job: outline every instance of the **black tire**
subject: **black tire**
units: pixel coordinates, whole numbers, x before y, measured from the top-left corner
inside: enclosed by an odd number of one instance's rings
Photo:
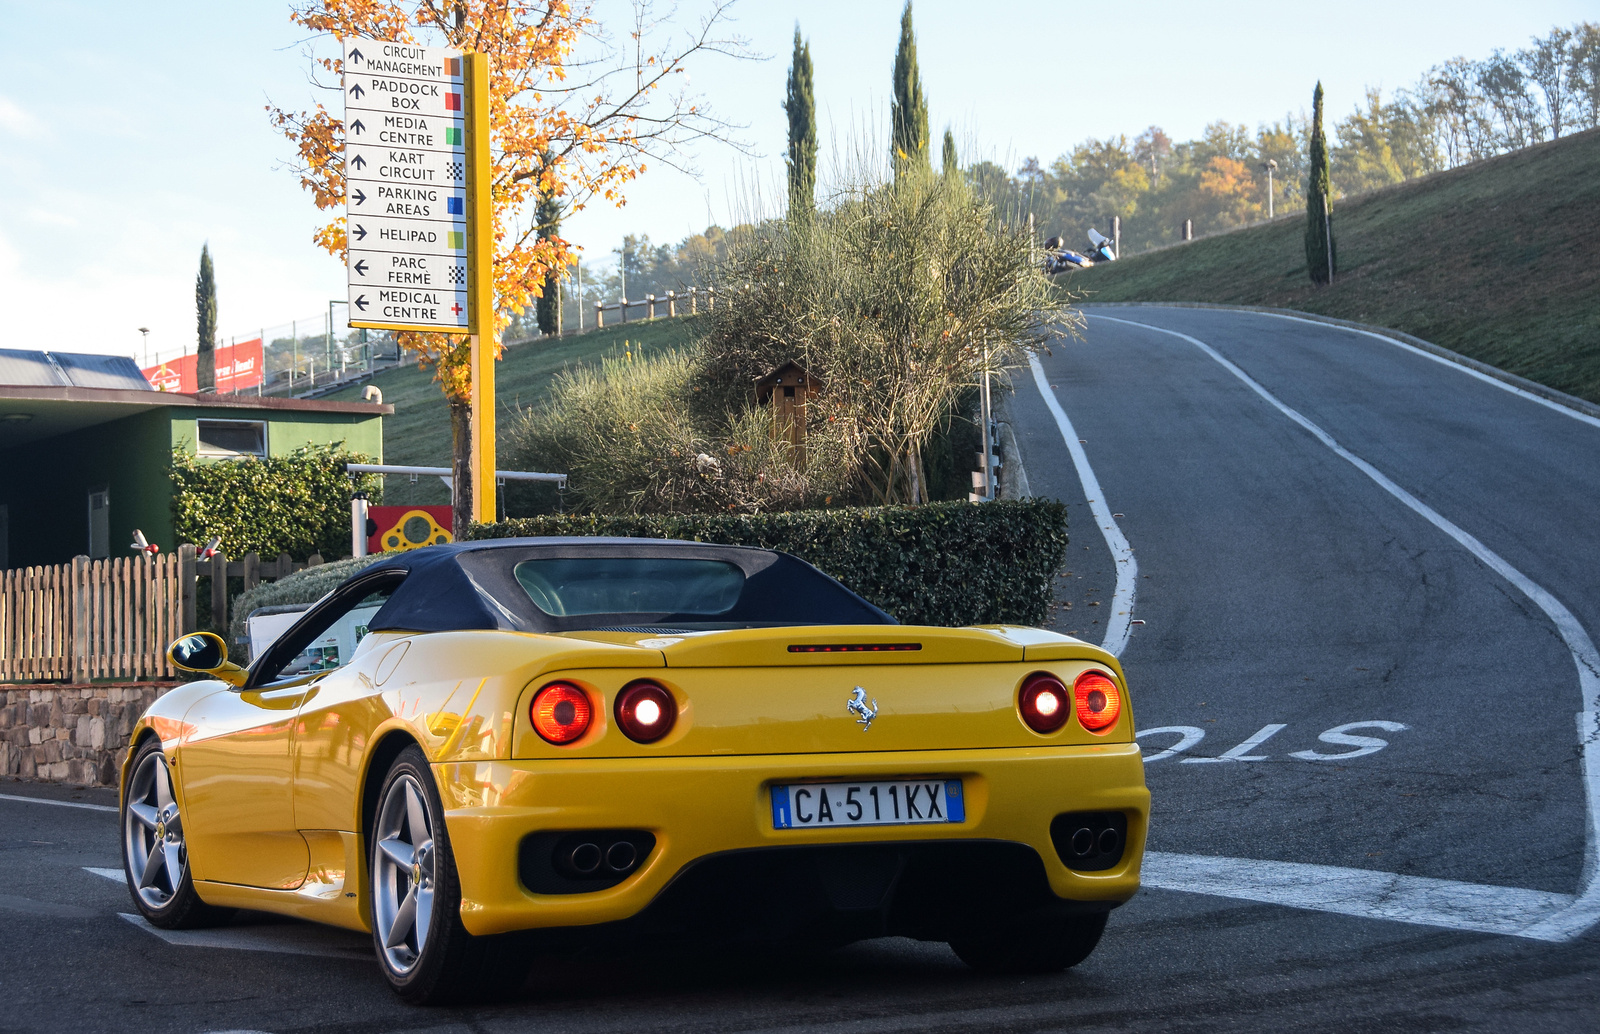
[[[950,940],[950,946],[961,960],[974,970],[988,974],[1041,974],[1059,972],[1082,962],[1094,951],[1104,932],[1108,917],[1106,913],[1088,915],[1037,917],[968,933]]]
[[[207,905],[196,892],[188,861],[183,820],[178,808],[170,770],[158,739],[150,737],[136,750],[123,791],[119,821],[122,859],[130,893],[137,910],[150,924],[165,929],[191,929],[217,925],[232,915],[233,910]]]
[[[460,921],[461,892],[441,802],[428,760],[418,746],[406,747],[391,765],[380,789],[372,828],[368,830],[369,891],[374,947],[385,979],[398,995],[412,1004],[435,1005],[503,997],[517,991],[528,971],[528,961],[509,938],[473,937]],[[403,925],[403,897],[414,885],[433,892],[421,944],[416,943],[418,906],[413,906],[409,938],[394,946],[386,942],[395,925]],[[409,791],[417,791],[424,816],[426,841],[413,839],[425,834],[402,816],[397,826],[390,811],[396,797]],[[383,843],[386,838],[413,849],[414,872],[421,872],[422,880],[416,884]]]

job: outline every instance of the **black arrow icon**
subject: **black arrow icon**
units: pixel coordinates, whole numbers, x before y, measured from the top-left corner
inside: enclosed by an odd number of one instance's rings
[[[355,234],[357,240],[363,240],[367,233],[360,224],[356,224],[354,230],[350,232]]]
[[[350,129],[358,135],[364,132],[365,128],[363,123],[358,118],[351,124]]]
[[[351,87],[350,91],[358,100],[363,96],[365,91],[362,89],[359,82]]]
[[[367,303],[364,295],[358,297],[353,301],[359,310],[364,311],[367,306]]]
[[[364,259],[358,261],[353,268],[358,274],[363,276],[366,274],[367,268]]]
[[[363,60],[363,56],[359,48],[351,50],[350,59],[353,64],[359,63]]]
[[[359,205],[363,204],[366,199],[366,195],[358,188],[353,192],[352,197],[356,204]]]
[[[365,167],[366,163],[363,157],[358,153],[352,160],[352,164],[357,170]]]

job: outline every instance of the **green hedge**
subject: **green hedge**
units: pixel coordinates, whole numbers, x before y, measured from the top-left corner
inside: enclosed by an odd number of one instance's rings
[[[231,461],[202,461],[182,450],[174,450],[172,465],[174,528],[178,541],[203,544],[213,536],[222,536],[221,550],[232,559],[253,552],[267,558],[286,552],[301,562],[314,553],[337,557],[350,553],[350,497],[355,489],[377,494],[379,477],[367,473],[352,480],[345,471],[346,462],[368,462],[368,458],[337,446],[317,445],[298,448],[285,457]]]
[[[1060,502],[1030,499],[976,505],[960,501],[925,505],[776,512],[767,514],[597,515],[547,515],[471,526],[467,538],[480,539],[527,536],[599,536],[668,538],[780,549],[810,562],[905,623],[950,626],[998,623],[1043,625],[1052,596],[1052,579],[1064,563],[1068,539],[1065,507]]]

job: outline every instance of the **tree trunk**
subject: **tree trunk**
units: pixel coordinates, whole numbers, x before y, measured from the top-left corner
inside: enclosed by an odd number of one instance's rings
[[[923,489],[920,450],[917,444],[913,442],[909,447],[908,452],[909,501],[910,505],[917,505],[925,501]]]
[[[457,542],[462,539],[473,514],[473,489],[471,477],[471,403],[451,398],[448,402],[451,422],[452,450],[452,494],[453,520],[452,535]]]

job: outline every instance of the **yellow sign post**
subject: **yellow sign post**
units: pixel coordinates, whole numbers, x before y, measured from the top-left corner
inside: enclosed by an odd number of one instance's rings
[[[495,376],[496,316],[494,304],[494,267],[495,227],[492,200],[489,70],[489,57],[485,53],[465,53],[466,67],[468,210],[468,282],[471,343],[471,446],[472,498],[474,519],[486,523],[496,520]]]

